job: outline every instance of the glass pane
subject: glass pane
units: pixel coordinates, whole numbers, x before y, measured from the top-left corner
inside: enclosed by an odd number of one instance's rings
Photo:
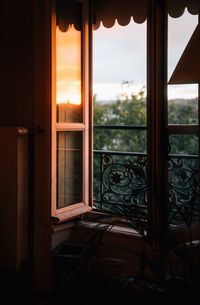
[[[198,156],[198,137],[195,135],[171,135],[169,138],[170,152],[168,164],[169,197],[169,225],[191,225],[191,223],[196,221],[200,219],[199,202],[199,178],[198,171],[199,167]]]
[[[134,152],[146,152],[146,130],[138,130],[130,129],[126,130],[122,129],[110,129],[102,128],[100,129],[96,128],[95,130],[95,134],[94,149],[97,150],[113,151]]]
[[[98,29],[94,31],[94,74],[94,81],[93,85],[94,99],[94,116],[99,116],[99,120],[96,124],[118,125],[121,124],[125,125],[134,124],[141,125],[146,124],[146,72],[147,68],[146,57],[146,22],[139,24],[135,23],[132,18],[130,22],[127,26],[121,26],[116,22],[114,26],[110,28],[105,28],[102,24]]]
[[[199,72],[197,67],[199,52],[197,48],[199,46],[198,15],[192,15],[186,9],[181,17],[175,18],[168,17],[168,124],[198,124],[198,86],[197,75],[199,77]],[[190,134],[169,135],[168,177],[168,186],[169,190],[168,205],[168,221],[170,226],[186,225],[190,227],[192,223],[200,220],[199,199],[199,181],[198,142],[198,136]]]
[[[196,75],[194,75],[195,69],[191,68],[195,66],[195,60],[193,55],[193,40],[196,40],[196,27],[198,23],[198,15],[191,15],[186,9],[184,13],[181,17],[177,18],[168,17],[168,88],[168,124],[198,124],[198,86],[196,83]],[[199,44],[197,41],[195,45]]]
[[[69,131],[67,132],[57,132],[57,209],[61,208],[77,203],[83,202],[83,193],[82,189],[83,179],[83,136],[82,132]]]
[[[168,123],[171,124],[198,124],[198,85],[194,84],[192,85],[172,85],[168,86],[168,94],[169,98],[168,103]]]
[[[147,211],[146,206],[146,159],[142,160],[145,155],[147,145],[146,140],[146,81],[147,67],[146,40],[147,22],[140,23],[135,23],[131,17],[129,24],[123,26],[119,25],[118,21],[110,28],[104,27],[102,23],[93,33],[94,43],[94,60],[93,65],[94,69],[93,73],[94,77],[93,89],[94,95],[94,198],[94,207],[112,213],[125,213],[125,211],[132,211],[138,208],[139,217],[145,217]]]
[[[182,154],[193,155],[197,155],[198,153],[198,137],[195,135],[172,135],[169,137],[169,141],[170,153],[173,154]]]
[[[81,90],[81,31],[75,29],[73,25],[71,25],[66,32],[62,32],[57,26],[56,33],[56,94],[57,116],[57,122],[64,122],[81,123],[83,119],[82,109]]]

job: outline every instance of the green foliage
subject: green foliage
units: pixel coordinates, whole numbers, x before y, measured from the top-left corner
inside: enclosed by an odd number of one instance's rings
[[[179,101],[173,100],[169,101],[168,112],[168,120],[169,124],[183,124],[187,125],[197,124],[198,122],[198,104],[196,99],[193,99],[189,101],[181,100],[177,100]],[[196,135],[172,135],[169,139],[170,148],[170,152],[174,154],[188,154],[193,155],[198,154],[198,139]]]
[[[169,101],[168,110],[168,118],[169,124],[197,124],[198,122],[198,104],[197,99],[193,99],[189,100],[171,100]]]
[[[130,99],[126,94],[115,102],[104,103],[96,101],[96,97],[94,97],[94,125],[102,125],[125,126],[129,125],[140,126],[146,126],[147,116],[146,101],[142,90],[139,95],[132,95]],[[145,130],[103,129],[94,129],[94,150],[110,150],[132,152],[146,152],[147,143]],[[182,100],[177,101],[173,100],[169,101],[168,112],[168,120],[169,124],[197,124],[197,112],[198,112],[196,99],[188,101]],[[194,135],[178,135],[174,136],[170,136],[169,142],[171,149],[171,153],[178,154],[197,154],[198,148],[197,137]]]
[[[94,97],[94,125],[100,126],[104,125],[118,127],[117,129],[95,128],[94,131],[94,150],[116,151],[129,152],[139,152],[143,153],[147,152],[147,136],[145,128],[137,130],[133,129],[120,129],[119,126],[146,126],[147,116],[146,100],[142,89],[138,96],[134,95],[130,97],[123,95],[117,101],[107,102],[105,103],[96,101],[96,97]],[[171,100],[168,104],[168,120],[169,124],[197,124],[198,105],[196,98],[191,100]],[[198,152],[198,139],[196,135],[183,135],[170,135],[169,139],[170,151],[171,154],[177,154],[196,155]],[[100,155],[96,154],[94,156],[94,196],[96,200],[100,200],[101,167]],[[123,162],[122,158],[119,162]]]
[[[94,98],[94,125],[107,125],[120,126],[135,125],[137,126],[146,125],[146,101],[141,95],[138,97],[132,94],[131,98],[126,97],[123,99],[119,99],[115,102],[105,103],[98,103]],[[94,149],[99,150],[103,149],[106,150],[110,150],[136,152],[146,152],[146,131],[144,130],[105,129],[95,129],[94,134]]]

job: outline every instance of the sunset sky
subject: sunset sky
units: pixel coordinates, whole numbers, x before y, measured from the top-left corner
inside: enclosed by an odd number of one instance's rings
[[[81,102],[81,32],[76,30],[71,26],[67,32],[62,32],[57,27],[56,38],[56,87],[57,95],[56,100],[57,104],[63,103],[80,104]]]

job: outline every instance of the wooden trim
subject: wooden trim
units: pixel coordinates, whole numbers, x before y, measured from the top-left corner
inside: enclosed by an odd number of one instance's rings
[[[157,25],[155,30],[156,36],[156,74],[155,78],[156,94],[156,143],[155,147],[156,149],[155,157],[156,155],[156,166],[155,170],[156,180],[156,211],[157,217],[156,224],[157,222],[156,234],[156,238],[160,244],[163,249],[167,246],[168,222],[168,135],[166,131],[167,130],[168,118],[167,90],[167,18],[166,3],[161,0],[156,0],[156,21]]]
[[[79,123],[56,123],[56,131],[67,131],[80,130],[84,130],[86,128],[85,124]]]
[[[69,221],[71,220],[67,220],[67,222],[62,222],[56,223],[52,225],[52,233],[54,234],[58,233],[71,229],[75,227],[76,223],[75,219],[73,217],[73,220]],[[77,218],[78,222],[80,218]]]
[[[83,90],[82,95],[83,93],[84,117],[83,115],[85,125],[84,142],[83,158],[84,162],[83,171],[83,183],[84,181],[83,190],[84,202],[88,207],[89,205],[89,128],[88,130],[89,124],[89,4],[88,0],[84,0],[82,9],[83,19],[82,17],[83,22],[82,26],[83,30],[82,41],[82,53],[83,59],[82,74]]]
[[[166,13],[163,1],[159,0],[149,0],[148,15],[148,24],[147,29],[148,33],[147,50],[147,103],[147,117],[148,153],[148,162],[149,180],[148,197],[149,207],[148,211],[149,215],[148,230],[150,239],[161,242],[165,239],[167,228],[167,178],[167,112],[167,90],[166,86],[167,82],[167,56],[166,52],[167,40]]]
[[[27,129],[15,127],[1,127],[0,130],[0,208],[1,219],[0,224],[0,245],[1,249],[0,254],[0,266],[8,270],[19,271],[23,263],[27,264],[29,259],[28,254],[28,237],[29,233],[28,220],[28,136]]]
[[[59,219],[59,222],[67,221],[77,216],[87,212],[91,211],[92,208],[88,206],[83,203],[77,203],[79,204],[72,205],[66,208],[59,212],[57,212],[55,216]]]
[[[197,134],[198,136],[198,132],[199,126],[197,125],[169,125],[168,128],[168,133],[169,135],[174,134]]]
[[[35,124],[34,145],[34,157],[35,161],[34,168],[34,215],[32,215],[34,222],[34,229],[33,234],[34,238],[33,251],[33,288],[39,290],[49,290],[52,284],[51,273],[51,200],[51,103],[51,72],[51,45],[52,1],[48,0],[41,1],[39,0],[35,0],[33,9],[34,39],[34,96],[35,113],[34,116]],[[38,126],[44,131],[43,133],[37,132]]]
[[[155,64],[155,54],[154,56],[155,51],[154,34],[155,27],[154,22],[155,24],[155,5],[153,0],[148,2],[147,27],[147,156],[148,154],[147,164],[149,175],[149,186],[147,194],[148,202],[150,202],[148,209],[148,233],[151,240],[155,234],[156,229],[154,224],[156,219],[155,214],[155,184],[154,173],[152,169],[155,167],[154,149],[155,141],[154,137],[155,131],[154,124],[153,124],[155,117],[155,103],[153,102],[155,98],[154,70]]]
[[[89,0],[89,47],[88,45],[89,51],[89,165],[88,163],[89,169],[89,205],[93,207],[93,89],[92,91],[93,85],[92,87],[93,81],[93,0]]]
[[[78,202],[80,203],[76,203],[62,208],[57,209],[55,213],[55,217],[59,217],[59,215],[62,215],[63,213],[67,214],[65,213],[69,212],[74,209],[78,210],[80,207],[80,209],[84,206],[85,206],[84,202]]]
[[[52,3],[52,34],[51,39],[52,39],[51,43],[52,51],[52,120],[51,124],[52,132],[52,145],[51,152],[52,150],[52,155],[51,168],[52,166],[51,173],[51,182],[52,180],[51,188],[51,192],[52,196],[51,201],[51,214],[54,215],[56,210],[56,152],[57,142],[56,144],[57,139],[56,132],[57,134],[56,125],[56,0],[53,0]]]

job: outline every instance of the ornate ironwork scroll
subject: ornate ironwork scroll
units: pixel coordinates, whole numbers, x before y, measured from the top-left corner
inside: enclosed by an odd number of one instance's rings
[[[95,179],[97,186],[95,205],[98,209],[114,213],[129,214],[133,217],[147,219],[147,187],[148,183],[147,172],[147,158],[145,154],[134,154],[104,152],[98,151],[96,155],[98,163]],[[169,155],[168,170],[169,197],[168,212],[169,225],[184,225],[191,226],[191,224],[200,220],[200,196],[198,166],[198,159],[196,156],[174,155]]]
[[[138,155],[110,153],[103,153],[101,156],[101,168],[100,189],[101,187],[100,197],[101,209],[106,210],[110,212],[117,213],[122,213],[133,208],[135,212],[138,211],[136,217],[142,217],[146,216],[147,212],[147,157],[144,155]],[[137,210],[135,209],[137,206]]]
[[[200,197],[199,186],[198,161],[198,158],[194,156],[170,156],[168,170],[169,192],[169,225],[179,225],[183,224],[189,226],[193,223],[200,220],[200,205],[199,201]]]

